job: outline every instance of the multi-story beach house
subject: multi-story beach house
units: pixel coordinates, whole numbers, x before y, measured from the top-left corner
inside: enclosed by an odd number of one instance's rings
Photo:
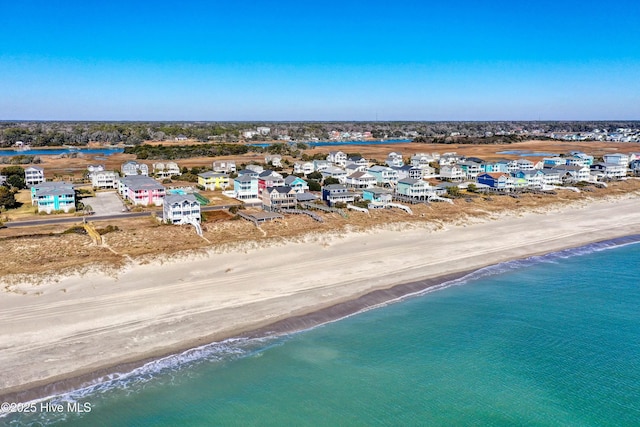
[[[257,199],[259,195],[258,178],[254,177],[249,174],[243,174],[236,177],[233,182],[233,197],[237,199],[242,200]]]
[[[123,176],[133,176],[137,175],[148,176],[149,174],[149,169],[146,164],[140,163],[133,161],[128,161],[123,163],[121,167],[121,172]]]
[[[44,171],[41,167],[32,166],[24,169],[25,175],[25,183],[27,187],[39,184],[45,182]]]
[[[298,194],[303,193],[309,190],[309,186],[307,182],[303,179],[297,176],[293,175],[288,175],[284,180],[284,185],[292,188],[294,192]]]
[[[270,187],[284,186],[285,184],[282,175],[277,172],[270,170],[265,170],[258,174],[258,185],[259,193],[263,191],[265,188]]]
[[[329,206],[333,206],[339,203],[353,203],[358,195],[350,191],[345,185],[341,184],[330,184],[332,185],[322,186],[322,198]]]
[[[358,189],[367,188],[371,188],[376,186],[377,182],[375,177],[369,173],[365,172],[358,171],[351,174],[346,177],[345,182],[346,186],[352,188],[360,188]]]
[[[385,188],[377,187],[372,188],[362,189],[362,199],[374,203],[378,203],[382,204],[391,203],[393,199],[393,190]]]
[[[212,165],[213,170],[214,172],[225,173],[232,173],[236,172],[236,165],[235,161],[223,160],[225,161],[214,161]]]
[[[589,181],[590,175],[590,168],[586,166],[557,165],[552,168],[560,173],[560,177],[562,182],[573,183],[571,182]]]
[[[465,178],[471,180],[475,180],[478,175],[482,172],[482,168],[480,163],[478,163],[471,161],[461,161],[456,165],[462,169]]]
[[[274,211],[280,209],[295,208],[297,205],[296,193],[294,189],[285,185],[286,186],[268,187],[262,191],[261,196],[263,210]]]
[[[206,190],[226,190],[230,185],[230,180],[229,176],[225,173],[211,172],[206,172],[198,174],[198,185],[202,187]]]
[[[395,152],[390,152],[385,160],[385,163],[390,167],[401,167],[404,165],[404,161],[402,156],[401,153]]]
[[[561,175],[559,171],[551,168],[545,168],[541,170],[543,175],[542,179],[544,185],[558,185],[562,184]]]
[[[259,174],[263,172],[265,170],[261,165],[255,164],[248,164],[247,166],[246,164],[246,169],[249,170],[253,171]]]
[[[426,200],[434,191],[428,183],[422,180],[418,180],[409,178],[398,180],[396,191],[396,195],[403,199],[420,200]]]
[[[155,163],[152,165],[155,176],[161,178],[167,178],[173,176],[180,176],[181,172],[179,166],[174,162],[168,162],[166,163]]]
[[[533,188],[541,188],[544,183],[544,173],[540,170],[522,170],[518,171],[513,174],[514,178],[526,180],[526,186]]]
[[[452,165],[458,163],[463,158],[455,152],[451,152],[449,153],[444,153],[438,160],[440,166],[448,165]]]
[[[59,182],[42,182],[31,187],[31,197],[32,205],[37,206],[39,212],[45,212],[49,214],[56,211],[62,211],[67,213],[75,209],[75,191],[71,183]]]
[[[327,161],[333,165],[340,166],[338,167],[343,167],[346,165],[347,161],[347,156],[344,152],[340,151],[330,151],[326,159]]]
[[[331,178],[335,178],[336,179],[341,183],[345,183],[347,175],[347,173],[344,169],[332,166],[321,171],[321,172],[323,179]]]
[[[535,169],[535,164],[534,162],[527,159],[517,159],[515,162],[516,167],[516,171],[519,170],[531,170]]]
[[[372,166],[366,171],[370,174],[376,178],[377,185],[382,186],[396,186],[398,179],[398,172],[390,167],[384,166]]]
[[[591,166],[591,170],[600,173],[604,178],[611,179],[619,179],[626,176],[628,171],[626,164],[606,163],[597,163]]]
[[[293,173],[296,174],[302,174],[307,175],[314,172],[314,164],[311,162],[295,162],[294,165]]]
[[[566,159],[562,157],[557,156],[555,157],[547,157],[543,158],[543,163],[544,167],[554,167],[552,166],[567,164]]]
[[[257,179],[259,174],[259,173],[249,169],[243,169],[237,172],[238,176],[241,176],[246,175]]]
[[[94,189],[113,189],[117,188],[118,174],[114,171],[97,171],[90,174],[90,178]]]
[[[329,161],[325,160],[313,160],[314,170],[315,171],[320,172],[325,169],[333,165]]]
[[[269,155],[265,157],[265,163],[270,164],[274,167],[282,167],[282,156],[278,155]]]
[[[121,196],[135,205],[147,206],[150,205],[161,206],[166,193],[165,187],[160,184],[152,178],[142,175],[124,176],[118,180],[118,191]]]
[[[344,168],[348,175],[349,175],[355,172],[365,172],[368,168],[368,166],[358,165],[360,164],[354,163],[346,163],[348,164]]]
[[[441,179],[453,181],[458,181],[464,179],[465,174],[462,168],[456,164],[445,164],[440,167],[440,175]]]
[[[628,166],[630,162],[629,155],[621,153],[614,153],[612,154],[605,154],[603,157],[603,162],[606,163]]]
[[[201,205],[193,194],[167,194],[163,201],[163,221],[173,224],[181,224],[197,222],[198,224],[201,220]]]
[[[485,173],[481,174],[477,177],[477,181],[479,184],[483,184],[496,191],[509,191],[515,188],[514,178],[507,174],[502,172],[497,172],[495,173]]]
[[[348,158],[347,160],[347,164],[355,164],[364,168],[365,170],[369,165],[369,164],[367,160],[361,156],[357,155],[358,156],[353,156]]]
[[[432,155],[431,155],[424,153],[417,153],[412,156],[411,157],[411,164],[412,166],[419,167],[430,166],[430,163],[438,160]]]
[[[640,159],[636,160],[631,161],[629,168],[629,170],[632,174],[636,176],[640,175]]]
[[[105,170],[105,166],[103,165],[88,165],[87,168],[87,174],[89,175],[96,172],[101,172]]]
[[[7,176],[3,175],[0,175],[0,185],[5,185],[7,182]]]
[[[423,169],[409,165],[405,165],[398,167],[390,167],[397,172],[399,180],[405,178],[418,179],[422,179],[423,173]]]

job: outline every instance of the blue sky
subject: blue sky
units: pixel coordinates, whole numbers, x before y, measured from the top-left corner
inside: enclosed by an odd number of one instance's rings
[[[269,1],[241,2],[203,1],[104,2],[5,0],[0,11],[0,120],[376,120],[512,120],[557,120],[640,119],[640,2],[634,1],[454,1]]]

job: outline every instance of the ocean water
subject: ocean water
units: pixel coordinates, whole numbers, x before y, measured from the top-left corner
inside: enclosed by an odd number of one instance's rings
[[[91,412],[54,414],[45,412],[0,418],[0,424],[16,425],[107,426],[166,426],[261,425],[364,426],[381,425],[506,426],[521,425],[560,426],[640,426],[640,244],[621,245],[599,244],[573,250],[499,265],[478,272],[443,289],[416,296],[305,331],[276,338],[230,340],[195,349],[176,357],[166,358],[98,386],[53,399],[53,403],[89,403]]]

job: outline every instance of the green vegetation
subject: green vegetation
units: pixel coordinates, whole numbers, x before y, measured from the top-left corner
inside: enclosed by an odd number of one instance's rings
[[[21,206],[22,204],[16,200],[15,195],[16,191],[14,189],[10,189],[4,186],[0,186],[0,209],[12,209]]]

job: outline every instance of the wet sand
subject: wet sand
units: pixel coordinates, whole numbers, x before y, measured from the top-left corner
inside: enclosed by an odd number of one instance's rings
[[[83,276],[53,277],[41,283],[14,284],[0,293],[0,362],[3,367],[0,390],[4,400],[22,401],[73,388],[112,372],[124,372],[149,360],[229,337],[243,335],[259,335],[303,329],[442,283],[488,265],[640,233],[640,197],[630,197],[575,204],[543,213],[530,213],[437,228],[429,224],[405,224],[363,233],[311,236],[305,241],[264,247],[245,245],[231,250],[179,256],[168,260],[129,266],[115,276],[94,272]]]

